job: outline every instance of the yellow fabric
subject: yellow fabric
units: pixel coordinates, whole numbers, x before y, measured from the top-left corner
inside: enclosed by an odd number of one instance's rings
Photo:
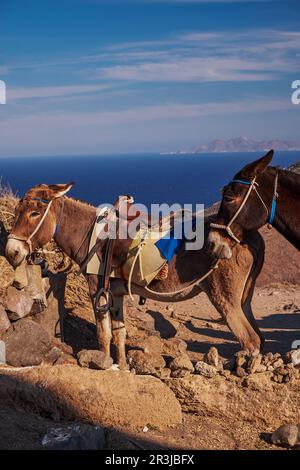
[[[156,241],[160,238],[166,235],[167,232],[157,233],[147,233],[148,237],[144,241],[144,235],[141,231],[140,231],[130,245],[127,259],[122,268],[125,279],[128,280],[129,274],[136,254],[142,240],[143,239],[145,244],[142,249],[140,256],[137,260],[134,269],[132,277],[132,282],[144,286],[149,284],[154,279],[165,263],[166,259],[161,254],[159,250],[155,245]],[[87,273],[90,274],[103,275],[103,264],[101,264],[96,253],[88,264],[87,267]],[[96,222],[95,224],[90,241],[89,251],[91,250],[97,241],[97,236],[99,233],[99,227]],[[120,273],[113,271],[110,277],[120,278]]]

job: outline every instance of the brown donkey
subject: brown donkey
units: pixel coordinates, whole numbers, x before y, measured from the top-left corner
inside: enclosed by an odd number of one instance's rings
[[[235,175],[233,179],[223,190],[223,198],[216,219],[211,225],[212,230],[209,235],[208,240],[213,255],[218,258],[230,258],[233,246],[247,239],[248,230],[256,230],[268,223],[270,227],[274,226],[290,243],[300,250],[300,175],[290,171],[268,166],[272,159],[274,153],[272,149],[263,157],[247,165]]]
[[[204,291],[228,326],[240,342],[242,348],[250,354],[257,354],[262,346],[263,340],[251,309],[251,302],[255,281],[263,265],[264,243],[257,231],[247,235],[248,245],[237,245],[232,251],[232,259],[220,261],[218,268],[200,284],[193,283],[211,269],[211,257],[205,248],[197,251],[185,250],[184,242],[170,263],[168,277],[164,280],[153,280],[149,286],[153,292],[150,292],[136,284],[132,284],[133,294],[166,302],[177,302],[193,297]],[[81,267],[86,258],[89,248],[89,233],[96,219],[97,209],[85,203],[65,196],[72,186],[71,184],[39,185],[29,190],[16,208],[15,222],[6,246],[6,257],[15,268],[34,250],[42,247],[53,238],[61,249]],[[113,303],[110,309],[98,309],[96,305],[97,294],[102,283],[100,276],[84,273],[89,286],[91,300],[94,308],[99,346],[106,354],[110,356],[110,345],[112,338],[117,348],[117,359],[121,369],[126,367],[125,344],[126,332],[124,322],[124,296],[128,295],[127,284],[123,279],[111,278],[110,285],[113,298]],[[121,251],[116,244],[112,259],[112,267],[116,268],[123,263]],[[98,246],[97,255],[103,260],[103,246]],[[209,230],[209,223],[206,222],[206,237]],[[186,288],[182,293],[176,291]]]

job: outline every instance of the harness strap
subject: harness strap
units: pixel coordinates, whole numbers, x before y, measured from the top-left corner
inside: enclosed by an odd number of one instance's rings
[[[278,187],[278,168],[277,170],[275,179],[274,192],[272,200],[270,215],[269,220],[269,225],[272,226],[273,224],[276,212],[278,195],[277,189]]]
[[[236,219],[245,205],[253,189],[260,200],[266,211],[269,215],[269,211],[264,201],[259,193],[257,189],[258,183],[256,183],[256,177],[251,181],[236,179],[232,180],[229,184],[234,183],[244,184],[250,186],[239,208],[227,225],[212,223],[210,225],[211,228],[215,228],[221,230],[225,230],[232,239],[238,243],[242,242],[235,236],[230,227]],[[278,170],[277,168],[274,186],[274,191],[271,206],[268,225],[271,227],[274,221],[276,211],[278,195],[277,189],[278,187]]]
[[[48,201],[48,205],[42,217],[37,226],[33,232],[29,237],[15,236],[12,232],[8,237],[8,239],[13,239],[21,241],[23,241],[29,246],[30,254],[33,252],[32,245],[32,239],[36,234],[39,230],[48,214],[49,211],[53,202],[53,200],[52,199],[49,203]]]

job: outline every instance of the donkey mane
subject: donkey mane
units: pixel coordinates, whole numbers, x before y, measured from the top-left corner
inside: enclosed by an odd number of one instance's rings
[[[83,200],[72,197],[66,197],[67,201],[68,200],[75,205],[75,203],[79,204],[80,206],[92,209],[96,209],[97,208],[93,205]]]

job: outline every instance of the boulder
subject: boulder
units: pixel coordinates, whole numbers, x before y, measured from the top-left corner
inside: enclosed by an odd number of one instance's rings
[[[105,437],[104,430],[99,426],[93,426],[88,424],[76,423],[71,425],[62,427],[57,427],[52,429],[43,437],[42,442],[43,447],[48,450],[102,450],[105,444]]]
[[[272,434],[271,438],[271,442],[276,445],[279,445],[285,447],[295,447],[298,443],[300,446],[300,433],[297,426],[295,425],[290,424],[286,424],[281,426]],[[298,436],[299,433],[299,438]]]
[[[1,304],[0,306],[0,336],[8,330],[11,325],[10,321],[6,312],[3,306]]]
[[[0,402],[7,402],[17,406],[25,407],[58,419],[84,421],[91,424],[114,428],[122,430],[129,429],[141,430],[146,426],[161,430],[182,424],[182,414],[180,405],[172,391],[165,384],[155,377],[135,375],[124,371],[97,371],[70,365],[62,365],[60,366],[46,366],[27,369],[9,370],[4,368],[0,369]]]
[[[7,364],[18,367],[23,366],[39,365],[43,360],[47,354],[52,348],[52,344],[48,333],[39,325],[27,317],[13,324],[9,329],[2,337],[6,347],[6,358]]]
[[[183,411],[195,413],[202,416],[212,416],[225,420],[236,419],[239,415],[239,420],[261,426],[265,429],[268,426],[279,426],[284,421],[300,422],[300,405],[299,380],[285,384],[276,384],[270,380],[272,373],[267,372],[258,374],[252,374],[244,379],[240,379],[231,375],[232,380],[226,380],[219,375],[209,379],[199,375],[188,375],[182,378],[171,378],[164,381],[174,392],[181,404]]]
[[[97,350],[83,350],[78,353],[77,358],[78,356],[78,362],[81,367],[85,367],[98,370],[104,370],[108,369],[113,365],[113,361],[111,357],[107,356],[103,351]]]
[[[11,321],[15,321],[25,317],[30,314],[31,310],[33,306],[34,302],[29,293],[24,290],[17,290],[14,286],[9,286],[6,293],[5,302],[4,306],[7,312],[8,316]]]

